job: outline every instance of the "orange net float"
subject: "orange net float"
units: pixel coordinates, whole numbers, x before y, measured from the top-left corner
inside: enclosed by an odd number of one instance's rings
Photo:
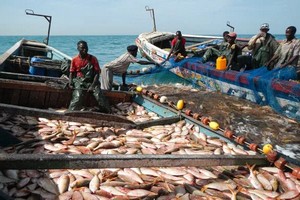
[[[267,154],[266,155],[267,159],[270,163],[274,163],[277,159],[278,157],[278,153],[276,151],[272,151]]]
[[[243,136],[237,136],[235,140],[236,142],[240,144],[244,144],[245,141],[245,137]]]
[[[153,92],[151,91],[149,91],[148,94],[149,97],[152,97],[153,96]]]
[[[228,138],[232,139],[234,134],[233,131],[229,130],[231,129],[226,128],[224,131],[224,136]]]
[[[148,91],[149,90],[143,89],[142,90],[142,94],[147,95]]]
[[[159,100],[159,98],[160,98],[158,94],[154,94],[153,97],[155,100]]]
[[[287,164],[287,162],[284,158],[280,157],[279,159],[274,162],[274,165],[278,168],[282,170],[284,169],[286,164]]]
[[[296,177],[298,179],[300,179],[300,167],[296,167],[298,168],[294,168],[292,171],[292,175]]]
[[[211,120],[207,117],[201,117],[201,122],[205,125],[209,125],[210,121]]]
[[[257,151],[258,149],[258,145],[254,143],[250,143],[252,144],[249,144],[249,149],[253,151]]]
[[[197,120],[200,119],[201,115],[198,113],[193,113],[192,117]]]
[[[187,109],[183,112],[187,115],[190,116],[192,116],[193,112],[189,109]]]

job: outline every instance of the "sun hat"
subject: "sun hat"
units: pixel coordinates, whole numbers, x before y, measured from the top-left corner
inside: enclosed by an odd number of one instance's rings
[[[269,31],[269,24],[267,23],[263,23],[260,28],[261,29],[268,29]]]

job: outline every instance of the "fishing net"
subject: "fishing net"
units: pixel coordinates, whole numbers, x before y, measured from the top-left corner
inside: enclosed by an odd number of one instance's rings
[[[194,85],[199,85],[214,91],[218,91],[250,100],[260,105],[268,105],[274,109],[277,112],[281,114],[300,121],[300,86],[299,82],[295,81],[297,79],[297,75],[295,67],[291,66],[269,70],[265,67],[260,67],[260,68],[243,72],[231,71],[219,71],[215,70],[215,62],[206,62],[204,65],[201,58],[193,57],[177,62],[170,60],[171,66],[180,66],[175,68],[171,67],[170,70],[180,76],[188,80]]]

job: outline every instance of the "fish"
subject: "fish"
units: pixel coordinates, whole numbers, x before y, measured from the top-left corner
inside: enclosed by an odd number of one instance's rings
[[[90,189],[92,193],[94,193],[99,189],[100,185],[100,180],[98,176],[98,174],[95,174],[93,178],[91,180],[89,184],[89,189]]]
[[[56,184],[57,184],[57,189],[58,187],[59,194],[61,194],[65,193],[68,189],[70,182],[70,177],[66,174],[64,174],[60,177],[59,177]]]
[[[259,190],[264,190],[264,189],[262,185],[257,178],[254,171],[253,170],[255,166],[256,165],[249,166],[247,163],[247,167],[248,167],[250,171],[250,176],[249,174],[248,178],[250,181],[253,187]]]

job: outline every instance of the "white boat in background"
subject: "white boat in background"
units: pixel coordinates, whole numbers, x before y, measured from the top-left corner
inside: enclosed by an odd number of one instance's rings
[[[169,53],[171,46],[171,42],[175,35],[175,34],[170,32],[166,32],[152,31],[154,32],[141,33],[136,40],[136,44],[139,48],[141,55],[149,60],[153,61],[159,64],[165,61]],[[206,47],[212,45],[216,45],[221,42],[223,38],[218,36],[193,35],[187,34],[183,34],[183,36],[186,40],[186,49],[189,54],[195,54],[200,55],[203,50],[200,45],[205,45]]]
[[[281,114],[300,121],[300,84],[296,81],[291,81],[287,78],[280,75],[282,72],[278,73],[278,77],[275,70],[269,71],[264,67],[259,68],[258,70],[262,70],[259,76],[246,72],[230,71],[222,71],[215,69],[215,62],[210,62],[202,63],[200,59],[208,48],[219,45],[222,41],[222,37],[212,36],[190,35],[182,35],[186,40],[186,49],[189,56],[181,61],[177,62],[170,60],[168,65],[163,64],[162,67],[187,80],[194,84],[204,87],[212,91],[219,91],[225,94],[231,95],[246,99],[261,105],[269,105],[276,111]],[[171,42],[175,35],[175,33],[154,31],[147,33],[141,33],[136,40],[136,43],[142,56],[151,61],[161,64],[165,61],[169,53]],[[247,39],[237,38],[237,44],[240,45],[248,41]],[[264,77],[261,77],[262,74],[268,76]]]

